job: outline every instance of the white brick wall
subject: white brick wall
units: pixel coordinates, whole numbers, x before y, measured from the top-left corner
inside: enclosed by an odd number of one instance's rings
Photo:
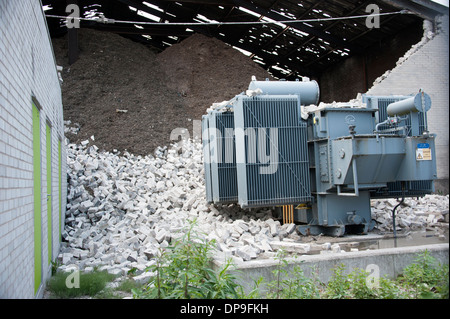
[[[41,1],[19,0],[0,0],[0,7],[0,298],[33,298],[41,294],[43,285],[38,293],[34,294],[34,226],[33,165],[32,100],[33,95],[42,108],[40,112],[41,163],[42,241],[42,284],[48,277],[51,266],[48,265],[47,204],[52,203],[52,260],[57,256],[59,249],[59,202],[58,141],[62,140],[62,220],[65,212],[67,183],[61,90],[57,74],[54,56],[42,7]],[[46,123],[50,123],[52,128],[52,200],[47,203],[46,132]]]
[[[405,61],[401,64],[394,68],[386,78],[368,90],[367,95],[389,95],[393,94],[402,95],[407,95],[416,92],[421,88],[430,95],[432,102],[431,110],[427,113],[429,132],[437,134],[436,143],[437,174],[439,179],[449,179],[449,15],[438,18],[439,33],[420,48]]]

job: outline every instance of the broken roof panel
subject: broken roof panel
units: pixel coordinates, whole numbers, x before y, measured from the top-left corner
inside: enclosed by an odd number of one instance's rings
[[[376,4],[381,13],[398,12],[401,8],[401,0],[306,0],[302,1],[280,0],[170,0],[166,1],[158,0],[73,0],[79,4],[83,17],[97,17],[104,13],[105,18],[137,22],[133,24],[104,24],[93,21],[82,21],[81,26],[115,32],[163,50],[196,32],[215,37],[232,46],[247,51],[254,61],[261,64],[268,69],[277,77],[291,78],[301,76],[316,76],[329,67],[355,54],[361,53],[373,44],[390,37],[412,24],[418,23],[423,20],[415,14],[398,14],[380,17],[380,28],[368,29],[365,18],[347,19],[352,16],[367,15],[366,9],[368,4]],[[46,14],[65,16],[66,1],[43,0],[43,5],[47,8]],[[244,22],[265,22],[265,24],[206,25],[205,22]],[[56,23],[48,18],[50,31],[57,34],[57,28],[65,29],[64,23]],[[162,26],[139,24],[139,22],[153,22],[158,21],[168,23]],[[178,26],[169,23],[194,23],[200,23],[196,25]],[[320,19],[320,21],[290,22],[288,20],[304,20],[306,19]],[[326,20],[340,17],[348,17],[343,20]]]

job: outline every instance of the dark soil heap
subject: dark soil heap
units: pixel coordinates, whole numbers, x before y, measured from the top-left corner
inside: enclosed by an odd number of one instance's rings
[[[247,57],[219,40],[196,34],[173,46],[158,55],[147,47],[111,33],[85,29],[79,31],[80,57],[71,67],[67,62],[67,38],[54,39],[53,43],[57,64],[64,66],[62,91],[65,119],[81,125],[78,135],[67,134],[71,142],[79,142],[93,135],[97,146],[108,151],[115,149],[142,155],[152,153],[157,146],[164,146],[170,143],[170,134],[174,128],[186,128],[192,133],[192,120],[200,120],[205,111],[212,103],[230,99],[247,88],[253,74],[259,79],[270,77],[267,72]],[[116,110],[127,110],[126,114]]]
[[[201,115],[205,114],[205,110],[213,103],[228,100],[247,89],[253,74],[260,80],[267,78],[272,79],[271,75],[248,57],[216,38],[210,38],[200,34],[194,34],[180,43],[168,48],[158,55],[157,59],[165,73],[168,86],[185,96],[192,113],[193,118],[201,120]]]

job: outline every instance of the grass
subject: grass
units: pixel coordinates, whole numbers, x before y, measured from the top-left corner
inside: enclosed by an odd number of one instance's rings
[[[116,279],[116,276],[104,271],[93,270],[95,271],[88,273],[79,272],[79,288],[77,284],[71,288],[75,283],[75,281],[67,277],[75,274],[71,272],[58,272],[48,281],[48,291],[51,293],[50,298],[59,298],[66,299],[90,297],[90,298],[105,299],[122,298],[124,292],[131,295],[131,290],[141,287],[133,279],[128,278],[120,282],[119,286],[115,288],[110,288],[106,285]],[[66,284],[68,280],[69,285]]]

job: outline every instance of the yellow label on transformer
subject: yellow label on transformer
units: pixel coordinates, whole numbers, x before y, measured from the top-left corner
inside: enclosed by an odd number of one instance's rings
[[[417,148],[416,151],[416,160],[419,161],[428,160],[432,160],[431,148]]]

